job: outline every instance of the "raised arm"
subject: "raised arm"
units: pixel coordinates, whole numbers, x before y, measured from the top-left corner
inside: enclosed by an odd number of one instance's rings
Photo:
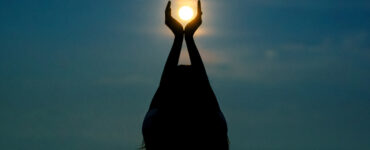
[[[176,67],[178,63],[180,55],[183,39],[183,32],[184,34],[183,26],[171,16],[171,1],[169,1],[166,8],[165,13],[165,23],[170,29],[173,33],[175,37],[174,42],[166,62],[163,73],[162,74],[161,81],[160,85],[161,84],[165,83],[169,76],[168,76]]]
[[[202,60],[198,50],[195,43],[193,36],[196,31],[202,23],[202,17],[201,19],[202,13],[201,8],[201,4],[200,0],[198,0],[197,16],[189,23],[186,25],[185,30],[185,38],[188,50],[191,63],[191,65],[201,73],[202,76],[203,74],[206,78],[207,77],[205,68]]]

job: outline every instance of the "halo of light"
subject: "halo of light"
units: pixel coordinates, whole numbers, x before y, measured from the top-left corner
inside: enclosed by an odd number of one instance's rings
[[[192,19],[192,18],[194,14],[193,9],[191,7],[187,6],[184,6],[180,8],[179,11],[179,17],[183,20],[187,21],[191,19]]]

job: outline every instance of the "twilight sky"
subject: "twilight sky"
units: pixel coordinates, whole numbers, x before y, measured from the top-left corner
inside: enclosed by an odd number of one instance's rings
[[[228,122],[232,150],[370,150],[370,2],[369,0],[203,0],[203,24],[196,36],[196,42],[204,60],[212,86]],[[102,1],[88,0],[3,0],[0,3],[0,149],[9,150],[80,150],[84,149],[97,150],[134,150],[140,147],[142,141],[141,132],[141,123],[157,87],[163,67],[171,46],[173,37],[164,24],[164,10],[167,0],[108,0]],[[173,15],[177,16],[175,7],[177,2],[190,0],[173,0]],[[188,63],[187,57],[183,56],[181,62]]]

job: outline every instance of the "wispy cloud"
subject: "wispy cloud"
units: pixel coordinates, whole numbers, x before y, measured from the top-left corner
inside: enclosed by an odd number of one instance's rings
[[[299,43],[282,44],[276,48],[256,49],[247,48],[247,46],[241,47],[231,53],[224,53],[221,51],[204,51],[209,55],[216,61],[207,63],[207,58],[205,57],[207,69],[211,76],[219,78],[247,81],[260,82],[285,82],[295,80],[304,80],[308,77],[318,75],[321,71],[326,70],[340,69],[340,66],[344,64],[351,64],[353,60],[346,60],[350,54],[361,59],[366,59],[366,57],[370,59],[366,44],[370,39],[366,33],[361,32],[353,34],[344,35],[339,38],[333,37],[323,38],[320,42],[315,44]]]
[[[97,84],[110,85],[121,85],[125,86],[134,85],[147,85],[155,83],[156,80],[152,80],[154,79],[150,76],[146,76],[139,74],[132,74],[130,75],[126,75],[118,77],[104,77],[98,80],[97,83]]]

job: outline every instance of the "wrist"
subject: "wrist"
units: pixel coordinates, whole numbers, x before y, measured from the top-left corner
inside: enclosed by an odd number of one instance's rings
[[[181,39],[181,41],[184,37],[184,35],[182,34],[173,34],[175,35],[175,39]]]
[[[190,40],[194,39],[193,38],[193,34],[185,34],[185,39]]]

